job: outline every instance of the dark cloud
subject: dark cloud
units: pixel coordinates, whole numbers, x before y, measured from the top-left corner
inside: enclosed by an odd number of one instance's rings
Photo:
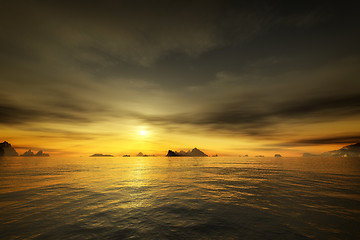
[[[262,1],[237,3],[233,1],[183,1],[179,2],[159,1],[112,1],[79,3],[66,1],[17,1],[3,3],[2,26],[4,33],[0,40],[2,46],[6,46],[6,52],[12,57],[20,55],[24,58],[40,61],[42,57],[46,60],[57,61],[50,56],[65,58],[69,61],[79,62],[91,65],[107,66],[124,61],[131,62],[146,66],[153,64],[160,58],[173,52],[181,52],[190,56],[195,57],[217,48],[240,43],[267,32],[277,26],[288,25],[294,27],[300,27],[315,24],[323,14],[318,13],[322,9],[326,9],[329,4],[319,3],[313,4],[306,8],[301,8],[283,4],[269,3]]]
[[[274,134],[278,129],[273,127],[279,124],[292,122],[298,124],[306,124],[314,122],[331,122],[351,116],[360,115],[360,95],[354,95],[348,96],[331,96],[320,98],[300,99],[276,103],[266,102],[266,98],[263,102],[254,103],[257,101],[254,98],[220,106],[218,110],[203,112],[178,114],[171,116],[138,116],[149,123],[166,124],[172,125],[177,123],[178,125],[185,124],[207,127],[213,131],[220,131],[224,130],[256,136],[265,136],[269,134]]]
[[[303,146],[319,145],[332,144],[347,144],[356,143],[360,142],[360,134],[356,135],[352,135],[338,136],[325,137],[321,138],[305,139],[298,140],[294,142],[287,143],[288,145]]]
[[[46,51],[51,51],[52,53],[76,62],[94,63],[98,65],[105,65],[114,62],[128,61],[143,65],[149,65],[168,51],[181,51],[193,57],[216,46],[221,43],[217,36],[215,26],[218,19],[216,11],[217,2],[206,3],[202,1],[191,3],[171,3],[167,1],[141,2],[134,3],[129,1],[108,1],[101,4],[89,1],[86,5],[73,2],[54,1],[48,2],[29,1],[16,4],[11,2],[4,6],[3,24],[7,34],[3,37],[5,42],[11,45],[17,44],[16,48],[10,48],[15,51],[20,48],[23,52],[33,54],[38,57],[50,57],[42,54]],[[20,37],[27,37],[27,42],[21,41]]]
[[[21,108],[23,107],[18,106],[4,105],[0,105],[0,123],[10,125],[15,124],[19,124],[37,121],[45,122],[46,121],[60,121],[87,122],[91,120],[76,114],[72,114],[68,112],[59,112],[43,111],[35,109]]]
[[[101,116],[104,112],[97,112],[90,108],[86,109],[80,107],[75,104],[71,105],[56,104],[57,108],[54,108],[54,105],[48,105],[46,110],[36,109],[36,108],[17,105],[6,104],[2,103],[0,106],[0,124],[12,125],[17,124],[21,124],[35,122],[41,123],[50,122],[59,122],[77,124],[87,123],[94,122],[98,121]]]
[[[304,126],[308,124],[340,121],[350,117],[358,118],[360,111],[360,90],[359,73],[360,39],[357,8],[350,4],[336,4],[325,1],[302,3],[278,1],[94,1],[81,2],[70,1],[6,1],[2,3],[0,46],[0,124],[7,125],[34,123],[98,124],[105,127],[107,123],[121,122],[125,119],[136,125],[139,121],[173,131],[195,133],[199,131],[223,135],[246,135],[258,138],[278,138],[291,131],[291,126]],[[66,139],[68,133],[57,133]],[[47,133],[47,129],[33,128]],[[87,137],[79,134],[79,139]]]
[[[0,108],[0,123],[5,124],[13,124],[22,123],[27,120],[32,119],[30,120],[34,120],[39,116],[39,112],[26,109],[15,106],[6,105],[1,103]]]
[[[355,95],[343,95],[329,96],[318,98],[292,101],[284,103],[280,108],[274,115],[287,118],[307,118],[318,119],[319,121],[323,121],[341,118],[348,116],[356,115],[360,114],[360,93]]]

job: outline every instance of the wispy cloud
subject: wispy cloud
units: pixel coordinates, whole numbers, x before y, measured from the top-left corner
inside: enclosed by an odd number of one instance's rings
[[[4,103],[0,104],[0,124],[12,125],[28,123],[33,122],[64,122],[76,124],[77,123],[88,123],[98,121],[105,112],[105,110],[95,109],[90,104],[88,108],[83,107],[77,104],[70,104],[65,101],[62,103],[57,102],[36,108],[35,106],[23,105],[17,105],[10,103]]]
[[[319,98],[297,99],[275,103],[267,102],[261,103],[259,107],[254,106],[253,99],[249,99],[243,100],[229,104],[224,104],[211,111],[186,113],[167,116],[155,116],[137,115],[148,123],[156,124],[181,125],[183,124],[206,127],[214,132],[225,130],[235,133],[242,133],[248,135],[259,136],[263,136],[280,131],[278,128],[274,128],[277,124],[282,123],[308,124],[314,122],[331,122],[351,116],[360,115],[360,95],[331,96]]]
[[[2,26],[6,33],[1,40],[3,45],[9,46],[7,52],[14,56],[14,52],[35,60],[45,59],[55,61],[57,57],[66,57],[70,60],[85,63],[83,64],[108,66],[120,61],[130,62],[146,66],[150,66],[160,58],[172,52],[181,52],[193,58],[213,49],[227,45],[246,41],[267,31],[271,28],[285,23],[294,26],[302,26],[316,23],[318,14],[306,9],[290,16],[280,15],[271,4],[260,3],[254,4],[246,3],[236,4],[229,2],[207,1],[178,2],[159,1],[143,2],[139,4],[134,4],[130,1],[110,2],[103,3],[100,8],[96,3],[89,2],[85,5],[74,2],[48,2],[28,1],[15,4],[7,3],[3,5]],[[21,39],[27,38],[26,42]]]
[[[287,145],[298,146],[307,146],[316,145],[335,144],[347,144],[356,143],[360,142],[360,134],[356,135],[349,135],[337,136],[333,136],[318,138],[301,139],[294,142],[287,143]]]
[[[94,129],[107,132],[113,131],[113,125],[120,126],[117,130],[119,137],[126,129],[122,125],[144,125],[174,132],[208,135],[237,136],[259,139],[280,139],[291,134],[294,144],[323,143],[315,136],[308,137],[293,131],[293,127],[305,128],[309,125],[343,121],[349,118],[358,118],[360,114],[359,43],[358,25],[352,20],[359,15],[346,9],[335,8],[333,4],[320,2],[308,4],[226,1],[144,1],[140,3],[132,1],[79,2],[57,1],[29,1],[3,2],[0,24],[3,33],[0,38],[0,125],[29,132],[35,136],[47,136],[52,132],[60,138],[65,139],[72,134],[80,140],[87,141],[86,131],[75,131],[77,127],[91,125]]]

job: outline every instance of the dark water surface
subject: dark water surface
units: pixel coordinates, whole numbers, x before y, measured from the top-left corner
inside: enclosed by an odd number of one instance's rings
[[[19,158],[0,158],[0,239],[360,239],[360,158],[186,158],[167,158],[163,157],[133,158]]]

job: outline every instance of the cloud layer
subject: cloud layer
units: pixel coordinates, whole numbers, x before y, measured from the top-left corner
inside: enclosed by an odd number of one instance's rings
[[[0,17],[1,36],[0,41],[0,126],[18,128],[31,132],[35,129],[58,132],[67,132],[82,124],[99,131],[111,131],[114,125],[142,125],[193,136],[195,134],[218,137],[237,136],[249,139],[270,139],[282,146],[290,143],[296,146],[303,144],[329,144],[357,139],[356,135],[360,130],[354,123],[359,120],[360,108],[360,91],[359,70],[360,58],[358,21],[356,13],[351,6],[336,6],[327,2],[304,4],[258,1],[251,3],[228,1],[183,1],[179,2],[159,1],[113,1],[78,3],[67,1],[13,1],[2,4],[3,13]],[[85,139],[89,129],[77,129],[77,134]],[[119,139],[126,129],[119,127]],[[332,124],[337,127],[327,129]]]

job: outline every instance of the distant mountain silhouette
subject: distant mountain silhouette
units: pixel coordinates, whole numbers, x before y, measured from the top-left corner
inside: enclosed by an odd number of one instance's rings
[[[35,155],[35,156],[40,157],[47,157],[50,155],[47,153],[43,153],[42,149],[41,151],[40,149]]]
[[[358,143],[354,144],[345,146],[340,149],[326,152],[321,154],[323,156],[327,156],[344,157],[360,157],[360,143]]]
[[[140,157],[153,157],[156,155],[150,155],[144,154],[141,152],[140,152],[135,156]]]
[[[168,150],[168,154],[166,156],[170,157],[179,156],[183,156],[200,157],[205,157],[209,156],[207,155],[203,152],[200,150],[196,148],[193,149],[186,152],[184,151],[177,152],[177,151]]]
[[[4,141],[3,143],[0,143],[0,156],[18,156],[18,153],[16,151],[8,142]]]
[[[29,150],[22,154],[21,156],[27,156],[25,157],[35,156],[35,155],[31,150],[30,148]]]
[[[303,153],[303,157],[313,157],[324,156],[343,157],[360,157],[360,143],[356,143],[354,144],[345,146],[340,149],[331,151],[325,152],[321,154]]]
[[[50,155],[46,153],[45,152],[44,154],[42,150],[39,150],[35,155],[31,150],[30,148],[29,150],[24,153],[25,154],[23,154],[19,156],[30,157],[47,157]]]
[[[97,153],[92,155],[89,157],[115,157],[113,155],[107,154],[106,154]]]

